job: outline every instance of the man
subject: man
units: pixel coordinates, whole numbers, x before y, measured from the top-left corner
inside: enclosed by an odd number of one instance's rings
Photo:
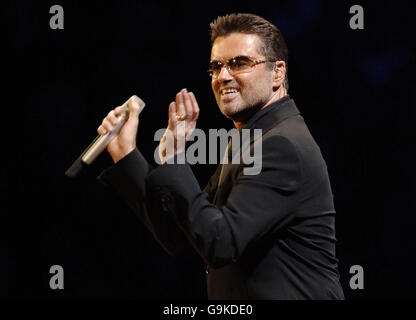
[[[169,107],[169,121],[167,133],[174,132],[175,148],[161,155],[163,165],[153,169],[136,148],[136,136],[138,124],[138,105],[134,98],[129,100],[130,118],[107,149],[116,164],[101,175],[102,179],[116,188],[120,194],[146,225],[166,251],[173,254],[192,244],[207,264],[208,299],[344,299],[340,284],[335,253],[335,209],[326,166],[321,154],[294,102],[287,94],[287,49],[283,37],[275,26],[262,18],[251,14],[233,14],[217,18],[211,25],[212,44],[210,70],[212,77],[212,88],[221,112],[232,121],[237,129],[262,129],[262,169],[258,175],[244,175],[244,162],[220,165],[205,189],[201,190],[188,164],[167,164],[167,160],[184,152],[184,147],[178,143],[181,137],[189,136],[195,127],[199,109],[194,95],[183,89]],[[101,135],[113,129],[120,106],[109,113],[98,130]],[[251,140],[250,149],[255,144]],[[166,143],[166,137],[160,144]]]

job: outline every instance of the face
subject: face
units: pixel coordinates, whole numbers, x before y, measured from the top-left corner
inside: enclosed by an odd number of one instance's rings
[[[273,95],[273,72],[267,68],[264,62],[253,67],[250,72],[236,74],[232,76],[226,67],[223,67],[217,78],[212,78],[212,88],[218,105],[222,113],[227,117],[235,121],[245,121],[255,112],[268,104]],[[247,56],[252,57],[256,60],[265,60],[265,57],[258,53],[258,49],[261,44],[261,40],[257,35],[237,33],[233,33],[224,37],[218,37],[213,44],[211,52],[211,60],[217,60],[224,63],[230,59],[237,56]]]

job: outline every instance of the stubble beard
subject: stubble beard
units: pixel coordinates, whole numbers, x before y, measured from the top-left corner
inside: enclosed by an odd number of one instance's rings
[[[263,92],[254,96],[249,97],[249,99],[243,97],[242,90],[239,93],[239,97],[228,103],[222,103],[220,94],[217,98],[217,103],[220,109],[222,114],[233,121],[244,122],[248,121],[251,117],[253,115],[263,107],[267,103],[266,94]]]

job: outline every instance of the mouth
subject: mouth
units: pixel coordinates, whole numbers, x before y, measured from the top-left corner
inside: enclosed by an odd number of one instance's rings
[[[227,87],[222,89],[219,91],[222,99],[229,100],[236,97],[238,95],[239,91],[239,89],[232,87]]]

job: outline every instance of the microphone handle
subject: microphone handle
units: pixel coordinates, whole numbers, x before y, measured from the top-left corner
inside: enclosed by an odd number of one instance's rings
[[[128,110],[126,107],[118,117],[116,125],[112,131],[104,135],[98,135],[95,139],[80,157],[83,163],[90,165],[107,146],[118,133],[128,117]]]
[[[99,155],[119,132],[121,128],[128,119],[129,112],[128,105],[128,100],[123,104],[123,108],[119,116],[118,116],[116,125],[112,131],[104,135],[98,135],[94,140],[85,150],[75,162],[71,166],[65,173],[66,176],[72,177],[76,176],[81,169],[87,165],[90,165]],[[141,110],[144,106],[144,101],[142,107],[141,100],[140,101]]]

